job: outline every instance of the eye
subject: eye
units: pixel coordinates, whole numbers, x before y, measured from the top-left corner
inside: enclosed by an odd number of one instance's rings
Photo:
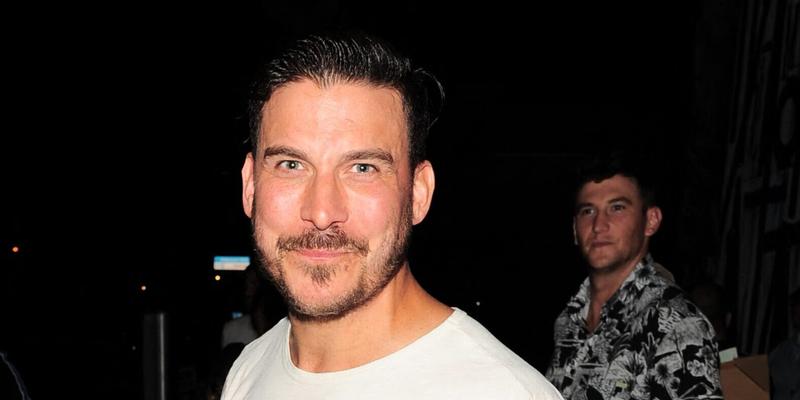
[[[360,174],[367,174],[377,172],[377,168],[373,165],[369,164],[359,163],[358,164],[354,164],[352,168],[352,171],[357,173]]]
[[[589,207],[583,207],[585,208],[580,208],[577,212],[577,216],[580,217],[584,217],[591,216],[595,214],[595,210],[593,208]]]
[[[617,204],[612,204],[610,208],[612,212],[620,212],[626,209],[626,207],[625,205],[620,203],[615,203]]]
[[[285,161],[281,161],[275,166],[279,169],[292,170],[298,170],[303,169],[303,166],[299,161],[295,160],[283,160]]]

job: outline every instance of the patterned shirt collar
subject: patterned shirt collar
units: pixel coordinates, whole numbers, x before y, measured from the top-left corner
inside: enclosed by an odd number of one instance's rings
[[[620,301],[622,306],[632,304],[635,297],[638,297],[656,273],[654,267],[654,261],[648,252],[643,259],[639,261],[617,290],[604,305],[601,314],[601,321],[607,313],[609,309],[615,308]],[[588,312],[590,281],[588,276],[582,283],[576,295],[571,298],[567,305],[567,314],[576,322],[585,322]]]

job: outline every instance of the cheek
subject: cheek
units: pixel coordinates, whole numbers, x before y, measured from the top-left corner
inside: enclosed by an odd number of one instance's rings
[[[360,193],[351,195],[349,207],[350,211],[350,225],[360,233],[366,236],[376,236],[385,233],[391,225],[396,224],[398,219],[401,202],[397,193],[388,191],[374,191],[370,193]]]
[[[642,236],[645,228],[644,221],[639,218],[630,218],[624,221],[623,220],[623,225],[627,234],[631,237],[635,237],[638,238]]]
[[[576,223],[575,228],[577,235],[579,239],[584,239],[588,237],[591,233],[592,231],[591,227],[591,223],[586,221],[580,221]]]
[[[271,187],[270,190],[261,190],[256,192],[255,203],[257,216],[260,220],[262,226],[273,227],[284,227],[293,223],[292,219],[299,220],[299,202],[301,197],[299,190],[287,190],[287,188]]]
[[[632,251],[636,251],[640,247],[644,237],[644,226],[638,221],[634,219],[624,221],[620,226],[621,230],[619,235],[627,239],[624,242]]]

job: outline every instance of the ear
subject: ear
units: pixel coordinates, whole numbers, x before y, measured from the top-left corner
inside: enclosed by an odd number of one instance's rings
[[[579,245],[577,234],[576,219],[573,217],[572,229],[574,241],[574,245]]]
[[[649,237],[655,234],[659,229],[662,218],[662,213],[660,208],[656,206],[647,209],[646,216],[645,237]]]
[[[412,192],[412,212],[413,210],[412,223],[415,225],[421,222],[425,217],[429,211],[435,186],[435,177],[432,165],[429,161],[423,161],[415,168],[414,175]]]
[[[241,171],[242,179],[242,194],[243,208],[246,215],[252,218],[254,194],[254,161],[252,153],[248,153]]]

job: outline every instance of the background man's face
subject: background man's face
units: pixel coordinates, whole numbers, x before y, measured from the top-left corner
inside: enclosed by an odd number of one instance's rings
[[[362,304],[379,292],[405,262],[405,249],[411,225],[422,219],[412,215],[412,178],[409,166],[406,120],[401,99],[394,90],[362,84],[336,84],[323,89],[310,81],[304,80],[279,88],[264,107],[258,155],[248,158],[243,169],[245,211],[252,219],[256,246],[272,279],[283,293],[294,315],[310,318],[326,318],[339,316]]]
[[[587,182],[578,194],[575,220],[575,234],[582,253],[591,267],[596,271],[611,271],[627,267],[639,261],[647,251],[647,238],[656,232],[658,225],[648,227],[647,223],[655,206],[644,213],[641,196],[635,182],[629,178],[620,175],[616,175],[599,183]]]

